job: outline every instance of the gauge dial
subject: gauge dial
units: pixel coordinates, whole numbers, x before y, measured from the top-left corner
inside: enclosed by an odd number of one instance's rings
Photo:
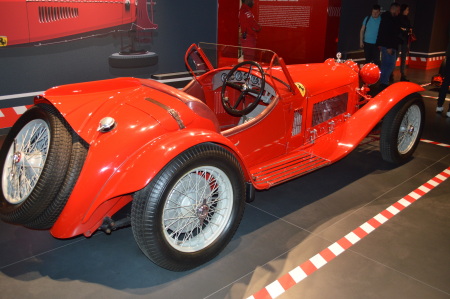
[[[237,71],[235,75],[235,79],[238,81],[241,81],[243,78],[243,73],[241,71]]]
[[[221,78],[222,82],[225,82],[227,75],[227,73],[222,73]]]
[[[251,76],[251,83],[255,85],[259,84],[259,80],[260,81],[258,77],[254,76]]]

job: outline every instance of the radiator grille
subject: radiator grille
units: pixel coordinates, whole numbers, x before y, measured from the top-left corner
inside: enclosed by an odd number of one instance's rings
[[[344,113],[347,111],[348,93],[345,93],[329,99],[328,99],[318,103],[314,104],[313,109],[313,120],[312,125],[313,127],[339,115]]]

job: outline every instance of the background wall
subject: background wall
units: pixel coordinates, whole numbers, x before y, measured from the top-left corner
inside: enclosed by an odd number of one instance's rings
[[[283,58],[287,64],[321,62],[330,56],[335,57],[337,46],[337,39],[339,31],[341,0],[255,0],[252,12],[256,20],[262,29],[258,34],[256,48],[269,49],[275,52]],[[219,16],[218,39],[219,43],[238,45],[239,41],[239,22],[238,17],[241,0],[217,0],[219,4]]]
[[[121,38],[113,34],[70,42],[36,47],[0,48],[0,108],[31,104],[32,96],[11,97],[10,95],[42,91],[52,86],[70,83],[111,78],[121,76],[150,77],[152,74],[185,71],[183,55],[189,45],[200,41],[214,42],[218,40],[218,30],[224,28],[230,32],[236,32],[237,15],[229,12],[225,6],[232,4],[234,10],[238,9],[240,0],[159,0],[154,8],[154,21],[160,27],[152,32],[151,41],[145,44],[145,49],[155,52],[159,55],[159,63],[150,67],[124,70],[111,68],[108,64],[108,56],[120,50]],[[401,3],[411,4],[411,17],[418,39],[412,46],[411,51],[425,54],[445,51],[447,40],[447,28],[450,17],[450,0],[402,0]],[[362,54],[359,44],[359,31],[364,17],[370,14],[372,6],[377,0],[315,0],[328,10],[328,17],[334,11],[329,9],[341,2],[338,50],[344,53],[355,51]],[[326,37],[331,43],[325,43],[325,54],[320,55],[329,56],[336,51],[335,38],[328,38],[328,27]],[[233,33],[232,39],[219,40],[219,42],[237,44],[237,36]],[[392,0],[378,0],[386,10]],[[311,56],[301,58],[311,63]],[[289,42],[298,43],[293,37]],[[312,20],[313,30],[316,20]],[[307,3],[311,0],[298,0]],[[309,43],[314,44],[314,40],[308,40]],[[323,38],[324,29],[320,33]],[[279,34],[279,38],[287,37]]]
[[[423,37],[424,43],[419,45],[422,47],[413,50],[424,52],[436,52],[445,51],[447,46],[448,35],[447,31],[449,26],[450,18],[450,1],[446,0],[422,1],[417,0],[417,15],[423,21],[424,25],[422,28],[417,28],[418,33]]]
[[[155,73],[165,73],[185,70],[183,60],[185,51],[189,45],[200,41],[215,42],[217,37],[217,1],[201,0],[163,0],[157,2],[154,8],[154,22],[158,25],[158,29],[152,31],[152,37],[150,42],[144,44],[146,50],[156,52],[159,56],[158,64],[150,67],[130,69],[126,70],[110,68],[108,62],[108,58],[112,53],[119,52],[121,47],[121,40],[119,36],[113,34],[63,43],[39,46],[0,48],[0,96],[22,93],[41,91],[53,86],[63,84],[111,78],[119,76],[126,76],[149,77]],[[6,99],[0,100],[0,108],[31,103],[31,98],[22,98]]]

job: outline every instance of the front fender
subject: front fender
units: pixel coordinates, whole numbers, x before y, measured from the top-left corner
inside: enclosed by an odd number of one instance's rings
[[[334,162],[342,158],[359,145],[363,139],[367,136],[394,106],[407,96],[425,90],[420,85],[408,82],[399,82],[388,87],[372,99],[364,106],[351,116],[344,124],[337,126],[335,131],[327,136],[318,139],[315,145],[311,148],[311,152],[319,156],[324,157]]]
[[[84,186],[77,184],[65,208],[51,230],[52,235],[59,238],[69,238],[80,234],[91,235],[101,224],[104,217],[109,216],[132,200],[131,196],[121,196],[133,193],[145,187],[151,180],[168,162],[187,149],[200,143],[211,142],[219,144],[228,148],[235,153],[238,159],[242,162],[242,156],[237,149],[227,138],[216,132],[199,129],[186,129],[169,133],[158,137],[144,145],[132,154],[120,165],[116,168],[114,172],[100,189],[93,199],[85,198]],[[89,173],[84,173],[80,180],[91,177]],[[246,172],[245,165],[243,165],[244,172]]]

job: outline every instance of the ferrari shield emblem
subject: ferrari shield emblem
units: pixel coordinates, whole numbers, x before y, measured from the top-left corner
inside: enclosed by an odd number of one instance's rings
[[[306,90],[304,86],[302,86],[304,85],[298,82],[295,83],[295,84],[299,90],[302,96],[305,96]]]
[[[7,45],[7,37],[5,36],[0,36],[0,47],[8,46]]]

